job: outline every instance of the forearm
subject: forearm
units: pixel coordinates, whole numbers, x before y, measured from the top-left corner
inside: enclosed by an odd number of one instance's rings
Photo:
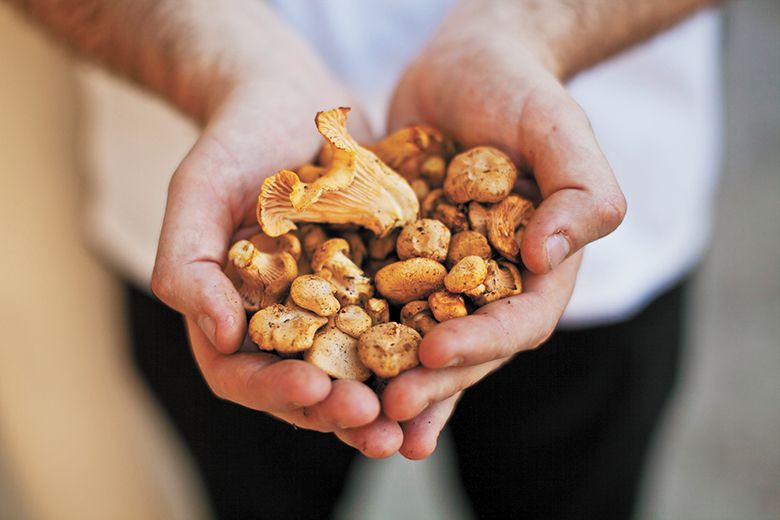
[[[585,69],[611,56],[668,28],[701,8],[717,3],[716,0],[468,0],[463,0],[446,23],[450,27],[470,25],[484,35],[520,36],[528,48],[537,53],[556,76],[564,80]]]
[[[307,74],[313,67],[325,72],[312,53],[282,24],[264,3],[254,0],[234,0],[218,3],[205,0],[11,0],[53,33],[81,53],[159,93],[186,113],[200,121],[205,121],[222,99],[237,83],[248,78],[280,79],[288,83],[290,88],[307,88]]]

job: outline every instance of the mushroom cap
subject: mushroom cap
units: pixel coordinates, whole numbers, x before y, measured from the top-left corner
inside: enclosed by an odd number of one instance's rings
[[[249,325],[249,337],[263,350],[275,350],[281,353],[290,353],[303,351],[311,347],[317,330],[328,323],[328,319],[301,309],[292,308],[279,304],[273,304],[259,311],[252,316]]]
[[[359,304],[373,296],[374,289],[370,279],[365,274],[348,256],[349,252],[349,244],[343,238],[334,238],[324,242],[314,254],[311,264],[317,275],[329,281],[336,288],[336,297],[342,305]]]
[[[361,267],[368,254],[368,250],[359,232],[357,231],[346,231],[342,233],[342,237],[349,245],[349,257],[357,267]]]
[[[302,250],[310,260],[313,256],[315,251],[329,238],[327,233],[320,225],[311,223],[300,225],[297,231],[302,247]]]
[[[522,280],[519,271],[515,265],[507,261],[498,261],[490,260],[487,262],[488,274],[483,284],[485,288],[484,292],[473,300],[477,306],[482,306],[502,298],[519,294],[523,291]]]
[[[531,201],[516,194],[512,194],[490,208],[488,223],[488,237],[491,243],[498,253],[508,260],[514,263],[520,263],[520,246],[525,229],[534,211],[534,207]]]
[[[330,376],[337,379],[351,379],[365,382],[371,375],[371,371],[362,363],[358,354],[358,340],[335,327],[328,327],[315,335],[312,347],[304,352],[304,360],[317,366]]]
[[[444,279],[444,284],[447,290],[453,293],[460,293],[472,290],[484,282],[487,275],[487,263],[481,256],[471,255],[465,257],[452,267],[450,271]]]
[[[422,162],[420,169],[420,176],[426,180],[431,187],[441,188],[446,175],[447,165],[445,158],[440,155],[431,155]]]
[[[426,179],[418,178],[410,181],[410,185],[417,197],[421,203],[430,192],[432,188]]]
[[[478,256],[486,260],[490,258],[492,254],[490,246],[486,237],[474,231],[466,230],[453,235],[450,244],[448,252],[447,261],[448,266],[452,267],[464,258],[468,256]]]
[[[368,253],[370,258],[374,260],[383,260],[393,253],[398,235],[398,230],[394,230],[391,233],[383,237],[379,237],[373,236],[368,238]]]
[[[432,312],[437,321],[442,322],[452,319],[465,316],[468,314],[463,297],[458,294],[451,293],[447,291],[436,291],[429,295],[428,300],[429,305]]]
[[[228,254],[228,259],[232,266],[231,270],[238,275],[240,282],[237,288],[246,310],[258,310],[279,301],[284,295],[297,275],[297,263],[294,257],[287,252],[267,253],[258,250],[250,240],[240,240],[231,247]]]
[[[468,204],[467,211],[467,215],[470,229],[479,233],[485,236],[489,233],[487,228],[489,217],[489,209],[476,201],[473,201]]]
[[[451,238],[451,232],[441,221],[430,219],[422,219],[403,227],[396,242],[396,249],[400,260],[416,257],[430,258],[438,262],[445,262]]]
[[[384,259],[380,260],[370,259],[366,262],[366,267],[365,271],[368,276],[375,278],[377,272],[386,266],[396,262],[400,259],[394,254]]]
[[[402,324],[410,327],[417,331],[423,337],[438,323],[433,316],[429,303],[425,300],[415,300],[403,306],[400,313],[400,319]]]
[[[373,325],[372,319],[366,311],[361,307],[357,305],[348,305],[341,308],[335,318],[335,326],[345,333],[355,338],[359,337]]]
[[[373,325],[376,325],[382,323],[386,323],[390,321],[389,306],[387,300],[380,298],[369,298],[364,305],[364,309],[370,317]]]
[[[425,299],[430,293],[443,287],[443,280],[447,273],[446,268],[441,264],[432,259],[416,257],[390,264],[382,268],[376,273],[375,280],[377,291],[392,303],[399,304],[404,304],[414,300]]]
[[[316,313],[317,315],[326,317],[335,315],[341,308],[340,303],[334,295],[335,289],[329,281],[319,276],[308,274],[309,275],[298,276],[292,283],[290,290],[290,295],[294,303],[302,308]]]
[[[435,174],[437,166],[436,159],[441,163],[440,169],[444,170],[445,158],[451,156],[455,150],[454,142],[446,137],[439,131],[429,126],[417,124],[402,128],[390,134],[371,147],[379,158],[409,181],[412,181],[421,175],[427,175]],[[441,176],[443,180],[443,171]]]
[[[358,342],[358,353],[363,364],[381,378],[389,378],[394,377],[406,370],[413,368],[419,364],[418,350],[421,337],[414,329],[395,322],[391,322],[373,326],[361,336]]]
[[[282,252],[286,252],[290,254],[298,261],[301,255],[301,243],[298,237],[292,233],[288,233],[275,237],[271,237],[263,233],[258,233],[249,238],[257,250],[266,253],[273,254]]]
[[[312,222],[338,224],[355,224],[368,228],[380,237],[395,227],[401,226],[415,218],[420,208],[415,193],[404,179],[386,165],[374,153],[359,145],[346,131],[346,114],[349,108],[339,108],[318,113],[315,119],[318,131],[331,145],[331,157],[324,174],[311,183],[303,183],[297,174],[289,170],[282,170],[264,181],[258,201],[257,217],[265,233],[275,237],[296,228],[295,222]]]
[[[443,187],[445,193],[452,202],[459,204],[465,203],[473,200],[478,202],[493,203],[501,201],[510,193],[517,179],[517,169],[509,157],[498,149],[486,146],[478,146],[455,156],[448,165],[447,172]]]
[[[429,218],[440,221],[454,233],[468,229],[469,225],[467,215],[457,206],[449,202],[442,189],[434,189],[424,198],[421,204],[421,215],[425,218]]]
[[[347,266],[349,262],[356,268],[358,267],[350,260],[348,256],[350,249],[349,243],[344,238],[334,238],[324,241],[314,253],[312,257],[312,268],[316,271],[326,268],[330,268],[334,265],[343,263]]]

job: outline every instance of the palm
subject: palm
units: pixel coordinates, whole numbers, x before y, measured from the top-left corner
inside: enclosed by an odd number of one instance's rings
[[[246,318],[239,295],[222,271],[228,248],[236,237],[257,230],[255,211],[259,189],[263,179],[281,169],[311,161],[320,146],[320,139],[312,129],[312,114],[323,108],[346,103],[338,92],[305,99],[267,81],[240,87],[223,103],[172,178],[153,281],[153,290],[165,301],[185,315],[192,350],[206,381],[217,396],[272,415],[301,427],[326,432],[341,431],[340,437],[370,456],[384,456],[397,449],[401,432],[397,425],[378,416],[380,405],[376,396],[366,385],[353,381],[333,381],[319,368],[299,360],[284,360],[267,353],[236,352],[246,336]],[[388,442],[368,442],[384,434]],[[352,124],[358,136],[363,129]]]
[[[387,416],[403,424],[405,436],[401,452],[413,458],[425,457],[435,448],[435,440],[453,410],[459,394],[502,365],[518,352],[536,347],[551,335],[571,296],[580,260],[579,248],[614,228],[622,216],[623,202],[608,166],[600,153],[585,116],[556,79],[539,62],[495,44],[468,46],[463,53],[449,48],[443,53],[435,41],[405,73],[395,93],[389,118],[391,129],[419,121],[438,127],[467,146],[490,144],[507,151],[528,175],[529,184],[538,185],[541,203],[527,228],[521,247],[523,260],[529,271],[524,274],[525,293],[484,307],[473,315],[440,324],[424,338],[419,351],[423,366],[401,375],[389,384],[383,396],[383,408]],[[567,247],[556,252],[547,247],[552,236]]]

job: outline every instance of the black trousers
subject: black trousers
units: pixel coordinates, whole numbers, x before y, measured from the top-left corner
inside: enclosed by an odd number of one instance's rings
[[[514,360],[465,393],[449,425],[455,441],[460,474],[476,514],[481,518],[546,519],[623,519],[631,517],[642,467],[651,438],[675,378],[681,342],[684,284],[664,294],[633,319],[615,325],[575,331],[559,331],[540,349],[517,355]],[[340,494],[355,451],[341,444],[334,436],[295,429],[266,415],[215,398],[204,383],[190,353],[181,316],[129,285],[126,294],[135,359],[141,372],[174,423],[200,469],[218,518],[328,518]]]

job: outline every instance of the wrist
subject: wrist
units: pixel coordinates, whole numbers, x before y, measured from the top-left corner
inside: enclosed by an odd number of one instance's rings
[[[535,62],[560,81],[570,76],[572,67],[570,56],[567,52],[567,34],[572,33],[576,18],[574,11],[563,7],[559,1],[532,2],[520,0],[510,2],[499,0],[462,0],[443,23],[437,38],[465,48],[495,47],[526,62]]]
[[[207,124],[226,102],[262,83],[269,91],[271,85],[277,85],[279,89],[314,95],[320,89],[324,92],[334,91],[336,82],[311,49],[265,3],[252,0],[235,1],[214,13],[200,8],[185,12],[187,19],[181,22],[175,36],[167,40],[168,45],[150,45],[142,48],[139,66],[144,82],[159,92],[180,109],[203,125]],[[197,30],[197,35],[187,36],[187,30]]]

